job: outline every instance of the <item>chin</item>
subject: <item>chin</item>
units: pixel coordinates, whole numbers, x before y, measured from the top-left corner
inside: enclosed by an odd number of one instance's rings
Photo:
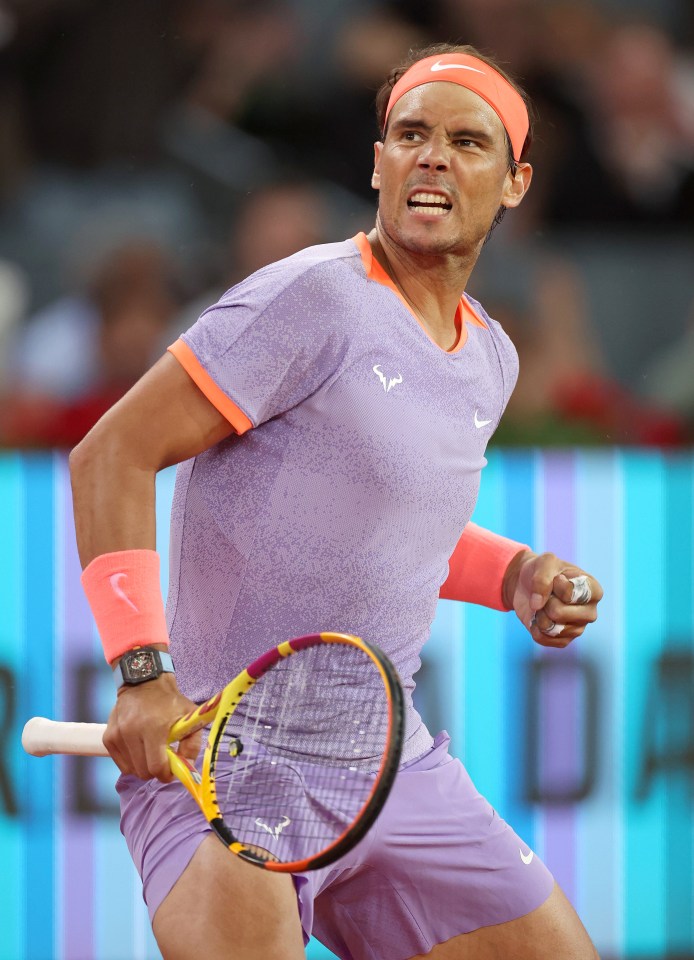
[[[428,234],[421,230],[413,231],[399,231],[393,238],[402,247],[414,253],[433,255],[454,254],[463,254],[467,252],[474,246],[468,239],[458,236],[445,236],[441,234],[435,235],[434,233]]]
[[[433,220],[416,222],[388,221],[379,214],[381,228],[386,236],[396,245],[412,253],[435,255],[464,251],[470,248],[471,244],[468,238],[452,232],[452,224],[439,223]]]

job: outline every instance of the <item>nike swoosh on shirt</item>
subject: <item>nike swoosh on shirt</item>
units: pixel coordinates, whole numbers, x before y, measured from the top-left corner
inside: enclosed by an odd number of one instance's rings
[[[474,423],[476,428],[479,429],[491,423],[493,421],[490,419],[480,420],[478,417],[478,412],[476,409],[474,416]]]
[[[534,853],[532,850],[528,855],[524,855],[522,850],[519,849],[520,856],[524,864],[529,865],[532,861],[534,857]]]
[[[486,75],[485,72],[469,66],[461,64],[443,64],[439,61],[438,61],[430,67],[431,72],[437,72],[450,69],[463,69],[478,73],[482,75]]]

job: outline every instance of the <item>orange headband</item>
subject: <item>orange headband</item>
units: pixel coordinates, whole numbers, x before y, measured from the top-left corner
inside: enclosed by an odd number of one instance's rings
[[[425,58],[411,66],[393,88],[386,111],[386,123],[392,107],[405,93],[418,86],[428,83],[442,81],[456,83],[474,92],[487,102],[499,117],[510,138],[514,157],[518,162],[529,128],[529,120],[526,105],[519,93],[502,75],[487,63],[475,57],[463,54],[449,54]]]

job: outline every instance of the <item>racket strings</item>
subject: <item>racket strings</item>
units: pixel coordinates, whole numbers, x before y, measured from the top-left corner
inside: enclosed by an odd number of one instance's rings
[[[373,661],[358,648],[325,644],[286,658],[261,678],[243,698],[228,722],[227,732],[242,734],[287,757],[302,758],[341,765],[348,760],[362,767],[377,769],[382,755],[388,720],[388,708],[384,684]]]
[[[241,842],[286,862],[316,854],[336,840],[353,823],[371,794],[389,737],[389,705],[386,687],[372,659],[355,645],[321,644],[285,658],[265,674],[245,696],[229,720],[219,744],[215,766],[217,787],[225,820]]]

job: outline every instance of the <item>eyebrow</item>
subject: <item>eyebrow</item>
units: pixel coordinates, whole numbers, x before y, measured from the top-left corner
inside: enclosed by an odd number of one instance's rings
[[[490,133],[479,127],[468,125],[450,133],[449,135],[451,140],[462,139],[469,139],[479,141],[493,146],[494,138]],[[431,132],[433,126],[420,118],[409,118],[405,117],[394,121],[389,126],[395,133],[410,129],[416,129],[421,130],[427,133]]]

